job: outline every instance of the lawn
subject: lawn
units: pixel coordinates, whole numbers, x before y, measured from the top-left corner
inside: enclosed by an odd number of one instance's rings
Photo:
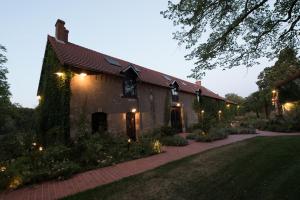
[[[231,199],[261,199],[265,200],[272,199],[299,199],[300,193],[300,137],[296,136],[283,136],[281,137],[258,137],[241,142],[214,149],[173,162],[142,174],[126,178],[119,181],[68,197],[65,199],[129,199],[141,199],[145,200],[150,199],[214,199]]]

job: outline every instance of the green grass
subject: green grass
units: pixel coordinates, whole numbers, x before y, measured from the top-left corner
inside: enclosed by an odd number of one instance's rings
[[[145,200],[156,199],[204,199],[221,200],[260,199],[266,200],[273,199],[299,199],[300,193],[300,137],[294,136],[283,136],[281,137],[258,137],[241,142],[211,150],[176,161],[147,172],[134,176],[78,194],[65,198],[70,200],[75,199],[141,199]]]

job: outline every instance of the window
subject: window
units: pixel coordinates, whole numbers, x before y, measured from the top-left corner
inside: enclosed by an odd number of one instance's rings
[[[123,82],[123,93],[124,97],[136,97],[136,80],[132,78],[125,78]]]
[[[179,101],[179,86],[175,80],[170,86],[171,88],[172,101],[176,101],[175,102]]]
[[[196,92],[197,101],[200,102],[201,100],[201,95],[202,91],[200,89],[197,91]]]
[[[97,112],[92,114],[92,132],[94,133],[98,132],[101,133],[107,131],[107,114],[103,112]]]

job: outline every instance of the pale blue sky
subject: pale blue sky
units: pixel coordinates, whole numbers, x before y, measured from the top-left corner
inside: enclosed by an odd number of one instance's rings
[[[183,47],[179,47],[176,41],[172,39],[172,34],[175,30],[172,23],[160,15],[160,11],[165,10],[167,6],[167,0],[129,0],[125,1],[117,0],[87,0],[83,1],[59,0],[44,1],[34,0],[21,1],[15,0],[1,0],[1,10],[0,15],[1,21],[0,44],[6,46],[8,61],[7,66],[9,70],[8,79],[12,96],[12,101],[27,107],[33,107],[37,106],[36,94],[46,42],[47,34],[54,35],[54,24],[58,18],[64,20],[69,31],[69,41],[103,53],[107,54],[159,71],[193,82],[195,80],[186,78],[194,64],[187,61],[183,57],[187,53]],[[216,70],[208,72],[206,77],[202,81],[204,86],[221,95],[231,92],[235,92],[242,96],[246,96],[257,89],[256,82],[258,73],[266,66],[272,65],[265,60],[262,65],[247,69],[242,66],[236,69],[226,71]]]

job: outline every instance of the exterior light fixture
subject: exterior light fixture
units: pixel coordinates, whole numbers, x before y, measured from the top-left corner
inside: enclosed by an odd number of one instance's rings
[[[133,113],[134,113],[138,110],[136,108],[132,108],[131,111]]]
[[[39,94],[37,97],[37,100],[41,101],[39,100],[41,100],[41,96]]]
[[[38,144],[35,142],[33,142],[32,145],[35,146]]]
[[[131,143],[131,139],[129,137],[128,142],[129,143]]]
[[[38,150],[41,151],[43,151],[43,147],[41,145]]]
[[[59,77],[63,77],[64,75],[64,73],[62,72],[56,72],[55,74]]]
[[[3,167],[0,167],[0,171],[2,172],[6,171],[6,167],[5,166],[1,166]]]
[[[227,104],[226,107],[229,108],[230,108],[230,104]]]
[[[240,107],[238,104],[237,108],[239,109]]]
[[[82,78],[86,77],[88,75],[85,73],[81,73],[78,75]]]
[[[275,88],[273,91],[272,89],[272,93],[275,94],[276,92]]]
[[[179,107],[182,105],[179,103],[177,103],[176,106]]]
[[[220,114],[223,112],[220,110],[217,112]]]
[[[205,111],[203,110],[201,112],[203,115]]]

